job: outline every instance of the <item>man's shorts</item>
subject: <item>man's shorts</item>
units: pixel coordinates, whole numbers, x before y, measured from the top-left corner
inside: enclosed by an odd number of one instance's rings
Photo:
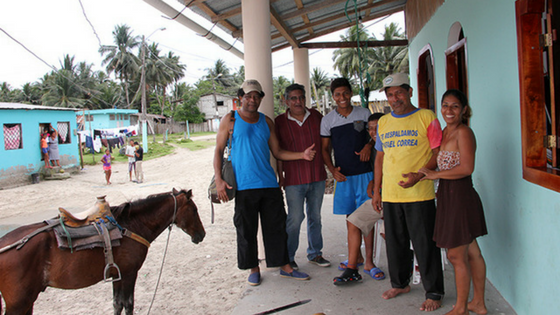
[[[380,213],[374,210],[371,199],[367,200],[347,218],[347,221],[359,228],[364,236],[366,236],[370,233],[374,226],[377,221],[383,217],[383,212]]]
[[[135,170],[135,162],[129,162],[128,167],[128,171],[131,172],[134,168]]]
[[[48,152],[48,148],[42,148],[41,150],[43,154],[49,153]]]
[[[368,173],[350,176],[346,176],[347,180],[342,182],[335,182],[333,202],[333,213],[336,214],[348,215],[352,213],[363,203],[370,198],[367,193],[367,188],[369,183],[373,178],[373,172],[366,172]]]

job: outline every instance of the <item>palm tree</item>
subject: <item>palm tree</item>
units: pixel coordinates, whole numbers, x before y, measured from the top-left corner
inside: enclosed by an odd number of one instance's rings
[[[116,47],[101,46],[99,50],[102,56],[106,55],[101,65],[106,65],[106,70],[109,75],[114,72],[116,77],[120,80],[124,87],[127,105],[130,108],[129,91],[128,87],[130,81],[138,71],[140,63],[139,59],[132,51],[133,49],[138,47],[141,43],[138,36],[133,36],[129,26],[122,24],[124,25],[117,25],[112,33],[114,37],[114,43]]]
[[[233,85],[232,78],[229,67],[226,65],[224,60],[218,59],[214,64],[213,68],[206,68],[207,74],[204,78],[207,80],[211,80],[214,79],[216,84],[225,88],[231,87]]]
[[[373,50],[370,48],[342,48],[334,51],[332,58],[334,62],[333,68],[339,71],[342,76],[351,79],[356,79],[363,85],[362,78],[367,72],[367,65],[371,57]],[[358,26],[353,26],[349,28],[346,36],[340,36],[342,42],[356,42],[358,41],[363,42],[372,40],[375,37],[371,37],[361,24]]]
[[[375,89],[381,88],[382,84],[382,79],[391,74],[398,72],[408,72],[408,49],[404,46],[393,46],[391,47],[379,47],[374,49],[370,65],[368,71],[373,78],[373,83],[371,87]],[[383,40],[406,39],[405,34],[401,32],[401,30],[396,23],[391,23],[385,26],[385,31],[383,35]]]
[[[324,88],[330,85],[330,80],[325,72],[321,69],[317,67],[315,67],[312,71],[310,77],[310,79],[311,87],[315,96],[317,102],[320,99],[324,93]]]
[[[293,80],[288,80],[285,76],[281,76],[273,79],[273,85],[274,107],[275,116],[285,112],[286,109],[284,101],[284,92],[286,87],[293,83]]]

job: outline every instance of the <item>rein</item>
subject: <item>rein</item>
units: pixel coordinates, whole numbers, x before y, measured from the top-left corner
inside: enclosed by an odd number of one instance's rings
[[[170,225],[169,226],[169,230],[165,248],[159,273],[151,303],[150,304],[147,314],[148,315],[150,314],[155,299],[163,270],[163,268],[166,257],[169,244],[170,236],[172,229],[172,227],[175,222],[177,210],[177,200],[175,196],[172,191],[171,196],[173,197],[174,201],[174,211],[172,221]]]

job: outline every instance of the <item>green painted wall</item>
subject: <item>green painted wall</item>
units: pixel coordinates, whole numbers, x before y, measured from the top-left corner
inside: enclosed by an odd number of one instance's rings
[[[558,240],[560,240],[560,194],[525,181],[522,177],[519,81],[517,55],[517,42],[515,12],[515,0],[447,0],[410,44],[411,85],[417,87],[416,74],[419,51],[429,44],[433,51],[438,113],[441,123],[445,125],[439,110],[442,95],[446,90],[445,67],[445,52],[450,27],[456,22],[461,23],[467,42],[467,67],[470,104],[473,110],[471,125],[477,137],[476,167],[473,177],[475,186],[483,201],[489,233],[479,240],[487,265],[488,278],[504,297],[514,308],[518,314],[557,314],[556,300],[560,295],[558,287],[560,279]]]

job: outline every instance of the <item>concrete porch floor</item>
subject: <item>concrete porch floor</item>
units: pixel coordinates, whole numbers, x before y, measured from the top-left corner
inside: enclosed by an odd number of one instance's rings
[[[381,297],[382,293],[390,288],[390,281],[387,273],[387,279],[377,281],[366,275],[360,270],[364,280],[360,283],[344,286],[336,286],[332,284],[332,278],[341,274],[337,267],[339,263],[347,259],[345,216],[332,215],[332,195],[325,195],[322,211],[322,217],[324,246],[323,250],[324,256],[332,264],[328,269],[307,263],[306,252],[307,242],[306,221],[303,222],[300,238],[300,244],[296,257],[300,270],[307,273],[312,277],[310,281],[298,281],[279,277],[278,268],[266,268],[265,262],[261,263],[262,282],[260,286],[252,287],[248,285],[240,301],[233,311],[231,315],[243,315],[260,313],[302,300],[311,299],[309,303],[291,308],[276,314],[306,314],[310,315],[318,313],[331,314],[368,314],[383,315],[406,314],[421,314],[419,308],[424,300],[424,290],[421,283],[416,285],[412,284],[410,293],[402,295],[390,300],[385,300]],[[512,315],[517,314],[495,288],[487,280],[486,289],[486,304],[489,314]],[[446,264],[444,273],[445,281],[445,295],[442,308],[430,314],[444,314],[452,309],[456,296],[454,275],[451,264]],[[383,271],[387,272],[387,265],[384,244],[383,244],[379,266]]]

